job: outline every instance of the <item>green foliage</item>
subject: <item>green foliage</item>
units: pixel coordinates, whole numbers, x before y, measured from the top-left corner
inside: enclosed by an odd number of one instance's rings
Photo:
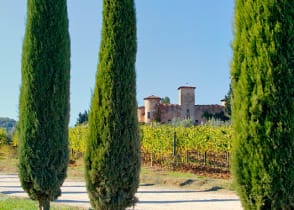
[[[88,113],[85,109],[84,113],[82,113],[80,112],[77,119],[75,126],[77,126],[83,124],[87,124],[88,122]]]
[[[202,119],[203,118],[207,120],[209,120],[214,119],[219,120],[224,122],[229,120],[229,116],[228,118],[223,111],[215,113],[211,113],[206,111],[206,113],[205,111],[202,115]]]
[[[136,202],[135,194],[139,183],[140,155],[140,142],[138,134],[137,109],[136,98],[136,78],[135,71],[136,49],[136,18],[134,4],[134,0],[103,0],[103,15],[102,38],[99,57],[98,71],[96,78],[96,84],[89,114],[89,132],[85,156],[85,172],[87,188],[91,204],[95,209],[112,210],[120,210],[132,205]]]
[[[185,120],[179,119],[174,118],[171,122],[171,125],[178,127],[178,126],[183,127],[190,127],[194,125],[194,124],[193,120],[189,119],[183,119]]]
[[[228,92],[227,95],[226,94],[224,101],[225,99],[225,108],[224,108],[226,115],[231,116],[231,105],[232,91],[231,84]]]
[[[16,130],[15,131],[13,134],[11,142],[11,145],[15,147],[19,145],[19,133],[18,129]]]
[[[4,128],[6,130],[8,139],[7,141],[9,141],[6,143],[10,143],[11,140],[14,132],[15,132],[17,123],[14,119],[0,117],[0,128]]]
[[[28,0],[27,7],[27,21],[22,53],[22,82],[21,86],[19,112],[20,116],[19,121],[19,175],[22,187],[29,195],[31,199],[39,201],[40,208],[48,209],[50,205],[50,201],[55,200],[61,193],[60,188],[66,176],[66,172],[68,160],[68,132],[69,110],[69,90],[70,68],[70,45],[68,27],[67,7],[66,0],[53,0],[49,1],[43,0]]]
[[[233,157],[233,165],[232,170],[239,194],[245,209],[294,209],[294,203],[294,108],[294,90],[293,86],[294,74],[294,7],[293,0],[274,1],[270,0],[236,0],[235,13],[235,36],[233,46],[233,59],[231,72],[233,97],[232,102],[232,117],[234,130]]]
[[[165,104],[170,104],[170,98],[167,96],[165,96],[165,97],[161,99],[160,103]]]
[[[156,157],[167,157],[172,155],[173,149],[173,142],[174,132],[176,135],[177,143],[177,155],[184,157],[187,151],[211,152],[230,152],[231,148],[232,128],[229,126],[220,126],[216,127],[208,126],[178,127],[175,127],[167,125],[153,126],[144,125],[140,127],[141,131],[141,138],[142,152],[152,154]]]
[[[79,158],[80,154],[82,154],[85,152],[86,148],[86,142],[88,131],[88,127],[85,125],[78,125],[78,126],[71,128],[69,128],[69,145],[71,152],[71,160],[74,160]]]
[[[0,128],[0,145],[7,144],[8,142],[8,137],[5,129],[4,128]]]
[[[211,126],[229,126],[231,125],[231,121],[230,120],[224,121],[218,119],[212,118],[208,120],[204,125]]]

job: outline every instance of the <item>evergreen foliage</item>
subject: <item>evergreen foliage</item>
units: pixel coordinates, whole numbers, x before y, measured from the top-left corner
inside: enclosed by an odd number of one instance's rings
[[[160,103],[165,104],[170,104],[170,98],[167,96],[163,97],[165,98],[161,98]]]
[[[224,102],[225,100],[225,105],[224,109],[225,113],[227,116],[231,116],[231,105],[232,91],[231,84],[228,92],[226,96],[225,97]]]
[[[282,0],[278,1],[268,0],[236,0],[235,11],[235,36],[233,46],[233,60],[231,73],[233,94],[232,103],[232,117],[234,130],[233,157],[233,165],[232,170],[242,202],[243,208],[248,209],[294,209],[294,97],[294,89],[293,85],[294,73],[294,0]]]
[[[66,176],[66,172],[68,160],[68,132],[69,110],[69,90],[70,68],[70,44],[68,28],[67,5],[65,0],[28,0],[27,5],[27,15],[26,28],[22,54],[22,82],[21,86],[19,112],[20,116],[19,121],[19,136],[20,140],[19,161],[19,175],[23,189],[28,193],[31,199],[38,200],[40,209],[50,209],[50,201],[55,200],[61,193],[60,188]]]
[[[139,180],[140,158],[140,143],[138,131],[136,95],[136,78],[135,71],[136,49],[136,21],[134,4],[134,0],[103,0],[103,15],[102,38],[99,57],[98,71],[96,77],[96,84],[89,114],[89,131],[85,159],[85,173],[87,188],[91,204],[95,209],[108,210],[120,210],[132,205],[136,202],[135,194],[137,190]]]
[[[81,113],[81,111],[78,115],[78,116],[75,126],[78,126],[83,124],[87,124],[88,122],[88,111],[85,110],[84,113]]]

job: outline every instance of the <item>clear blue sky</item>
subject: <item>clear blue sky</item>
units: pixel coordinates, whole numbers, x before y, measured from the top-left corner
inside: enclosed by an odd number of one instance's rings
[[[135,0],[137,16],[137,35],[138,46],[136,67],[137,75],[137,97],[138,105],[143,105],[143,98],[150,95],[154,95],[162,97],[169,96],[172,103],[178,103],[178,96],[177,87],[184,85],[191,85],[196,86],[196,104],[220,104],[220,100],[227,94],[230,82],[230,64],[232,55],[231,44],[233,37],[233,28],[234,0],[208,0],[204,1],[192,0]],[[88,109],[90,105],[91,96],[94,85],[97,68],[99,47],[101,38],[102,10],[102,0],[68,0],[69,27],[71,39],[71,115],[70,126],[75,123],[78,113]],[[0,117],[8,117],[18,120],[18,103],[21,75],[21,53],[26,21],[26,0],[2,0],[0,10],[0,69],[1,73],[0,82]]]

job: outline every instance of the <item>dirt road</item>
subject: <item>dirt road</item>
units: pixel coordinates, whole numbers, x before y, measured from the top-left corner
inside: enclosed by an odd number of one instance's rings
[[[139,201],[133,210],[202,210],[200,209],[209,210],[241,210],[242,208],[239,199],[234,192],[224,191],[225,190],[212,191],[190,190],[169,189],[152,186],[140,186],[137,195]],[[55,202],[75,206],[85,207],[87,210],[90,206],[84,182],[66,180],[62,188],[62,196]],[[27,195],[20,186],[19,180],[17,174],[0,174],[0,193],[11,196],[27,197]]]

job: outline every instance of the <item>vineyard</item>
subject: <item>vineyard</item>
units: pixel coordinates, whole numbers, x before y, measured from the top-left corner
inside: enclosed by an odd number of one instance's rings
[[[209,125],[188,127],[174,127],[170,125],[160,125],[156,126],[142,125],[140,127],[141,144],[142,160],[143,164],[151,166],[157,166],[165,168],[190,170],[194,169],[199,171],[208,170],[212,170],[214,173],[219,171],[228,173],[229,165],[229,156],[231,148],[232,129],[231,126],[213,126]],[[75,127],[69,129],[69,134],[71,154],[72,159],[78,158],[85,152],[85,144],[87,132],[87,127],[83,125]]]
[[[228,172],[229,166],[229,156],[231,148],[232,129],[231,126],[194,126],[189,128],[168,126],[167,125],[154,127],[145,125],[140,127],[141,131],[142,159],[145,164],[158,165],[162,167],[177,168],[188,170],[194,169],[200,171],[211,170],[215,172]]]

